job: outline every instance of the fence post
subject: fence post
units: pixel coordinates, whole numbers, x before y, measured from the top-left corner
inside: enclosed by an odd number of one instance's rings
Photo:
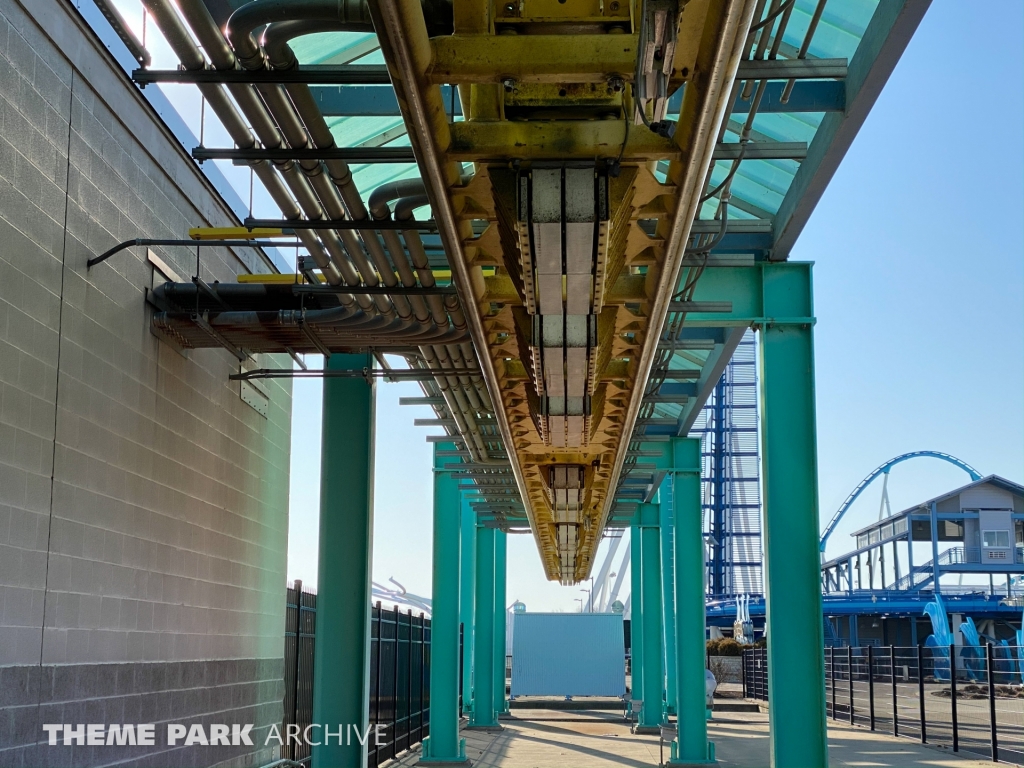
[[[892,702],[893,714],[893,736],[899,736],[898,723],[898,703],[896,673],[896,667],[895,646],[889,645],[889,652],[891,679]]]
[[[422,741],[425,733],[429,733],[429,722],[425,707],[425,697],[429,684],[428,668],[429,660],[426,639],[426,626],[424,614],[419,612],[420,640],[419,652],[420,660],[419,723],[420,741]]]
[[[867,650],[868,676],[869,719],[870,721],[870,730],[874,731],[876,723],[875,718],[874,693],[873,670],[873,646],[868,645]]]
[[[741,654],[741,689],[743,690],[744,698],[748,698],[747,679],[746,669],[748,654],[748,650],[743,650]]]
[[[850,704],[849,721],[852,726],[855,722],[854,707],[854,690],[853,661],[852,646],[849,646],[847,653],[847,661],[849,681],[849,698]]]
[[[956,681],[955,644],[950,644],[949,648],[950,668],[951,715],[952,734],[953,744],[953,752],[958,752],[959,748],[958,729],[957,696]]]
[[[768,687],[768,662],[767,649],[766,647],[762,649],[762,700],[768,701],[770,693]]]
[[[377,652],[373,670],[373,697],[371,701],[372,709],[372,720],[375,726],[380,724],[381,686],[381,660],[383,645],[382,601],[377,601],[375,606],[371,608],[371,636],[373,621],[377,624],[376,640],[377,644]],[[372,762],[373,766],[379,765],[380,759],[380,747],[374,746],[373,753],[374,757]],[[385,723],[385,735],[387,726]],[[376,745],[376,738],[373,743]]]
[[[990,721],[991,758],[992,762],[998,762],[998,746],[996,712],[995,697],[995,679],[993,671],[993,651],[991,643],[986,643],[986,659]]]
[[[400,636],[401,632],[401,614],[398,606],[394,604],[395,642],[395,646],[393,670],[393,700],[394,704],[393,711],[394,722],[393,729],[394,735],[390,757],[394,757],[397,753],[399,733],[398,724],[401,712],[400,703],[399,672],[400,666],[399,661],[401,646]]]
[[[926,716],[925,703],[924,680],[923,657],[923,646],[919,644],[917,648],[918,685],[919,703],[920,735],[921,743],[927,743],[926,728]]]
[[[407,707],[407,720],[406,731],[407,735],[406,748],[411,746],[413,720],[412,713],[412,709],[413,705],[412,701],[413,673],[412,667],[413,653],[413,632],[412,627],[414,618],[412,614],[412,608],[407,609],[408,630],[409,640],[407,646],[407,677],[406,696],[408,704]]]
[[[830,672],[831,700],[831,713],[834,721],[836,718],[836,701],[835,678],[835,650],[834,646],[830,646],[830,664],[829,662]]]
[[[296,633],[295,656],[293,684],[293,709],[291,723],[298,726],[299,694],[299,675],[301,651],[302,619],[302,583],[301,579],[294,579],[294,589],[296,597]],[[296,756],[297,744],[293,742],[291,746],[291,755],[294,760]]]

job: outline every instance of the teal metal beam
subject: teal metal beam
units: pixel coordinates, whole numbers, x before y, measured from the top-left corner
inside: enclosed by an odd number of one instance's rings
[[[323,392],[321,479],[318,576],[318,618],[316,626],[313,723],[350,724],[365,733],[368,727],[372,534],[375,382],[372,378],[325,378]],[[313,768],[356,768],[367,765],[367,752],[357,739],[321,740],[329,742],[312,748]],[[326,363],[327,371],[373,368],[373,356],[333,354]]]
[[[495,600],[495,528],[478,527],[476,531],[477,548],[476,557],[475,598],[474,677],[474,698],[469,728],[486,729],[499,728],[494,707],[494,622]]]
[[[461,497],[461,564],[460,591],[460,614],[463,636],[462,684],[463,688],[463,714],[472,712],[472,697],[474,649],[474,640],[476,537],[476,514],[464,493]]]
[[[767,634],[769,638],[770,744],[771,765],[777,768],[827,767],[828,763],[825,710],[822,607],[818,537],[819,528],[814,380],[812,287],[810,265],[791,265],[792,269],[766,271],[763,289],[764,310],[770,319],[762,325],[760,343],[765,573]]]
[[[687,311],[683,331],[691,336],[701,329],[714,329],[723,343],[716,345],[707,358],[695,383],[689,382],[696,393],[682,406],[674,429],[659,425],[648,425],[645,431],[645,435],[664,434],[686,436],[718,381],[748,327],[778,320],[793,320],[797,318],[770,318],[765,305],[765,284],[787,270],[810,271],[810,265],[805,263],[759,263],[749,266],[705,270],[698,282],[693,297],[693,304],[697,307],[705,306],[716,311]]]
[[[310,91],[325,117],[340,116],[397,117],[401,115],[394,89],[389,85],[315,85],[310,85]],[[786,82],[774,81],[768,83],[759,103],[758,113],[842,112],[844,108],[846,95],[843,82],[835,80],[796,81],[788,102],[783,103],[781,98]],[[462,112],[458,92],[447,85],[441,85],[441,93],[446,112],[450,115],[461,116]],[[747,114],[752,106],[752,99],[743,99],[741,94],[737,93],[732,110],[732,114]],[[678,113],[682,100],[683,89],[678,89],[670,98],[668,108],[669,113]],[[175,73],[173,77],[189,77]]]
[[[454,450],[454,443],[434,443],[433,547],[430,674],[429,689],[429,735],[423,741],[420,763],[468,763],[465,751],[465,740],[459,737],[459,713],[458,691],[460,670],[459,647],[461,509],[458,481],[451,471],[445,469],[448,459],[437,454],[444,450]]]
[[[673,715],[677,713],[677,663],[675,651],[676,643],[676,605],[674,591],[674,574],[675,568],[673,542],[676,533],[674,525],[674,490],[671,480],[667,479],[662,485],[659,494],[661,561],[663,608],[663,653],[665,661],[666,683],[666,712]]]
[[[777,212],[775,220],[775,248],[772,258],[780,261],[786,259],[909,42],[930,4],[930,0],[887,0],[878,4],[850,63],[845,81],[845,112],[833,112],[825,115],[797,172]]]
[[[508,701],[506,697],[506,634],[507,562],[507,551],[508,533],[495,528],[495,590],[494,631],[494,711],[500,715],[509,712]]]
[[[674,653],[678,702],[677,711],[677,737],[673,747],[670,764],[697,765],[714,762],[711,758],[713,748],[708,742],[705,693],[705,624],[704,551],[700,480],[701,462],[700,440],[696,438],[677,438],[666,444],[672,459],[673,511],[675,524],[673,546],[675,565],[673,589],[676,601]]]
[[[639,508],[642,567],[641,588],[643,631],[643,704],[637,726],[637,732],[644,733],[658,732],[665,718],[664,703],[664,667],[662,659],[662,604],[661,562],[659,520],[659,504],[641,504]]]
[[[642,608],[642,557],[641,530],[637,522],[638,515],[634,515],[634,524],[630,528],[630,550],[631,562],[630,566],[631,644],[631,699],[644,701],[643,670],[643,631]]]
[[[743,337],[746,327],[739,326],[723,329],[726,333],[723,343],[713,349],[701,371],[700,377],[694,386],[696,393],[681,409],[676,426],[676,436],[684,436],[688,433],[721,377],[728,363]]]

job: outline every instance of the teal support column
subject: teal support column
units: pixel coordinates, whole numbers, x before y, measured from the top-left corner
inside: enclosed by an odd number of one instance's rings
[[[429,692],[429,736],[423,740],[421,763],[451,763],[466,762],[465,740],[459,737],[459,717],[458,687],[460,670],[459,647],[461,510],[458,480],[445,466],[452,460],[438,455],[441,450],[454,450],[454,443],[434,443],[434,482],[431,645]]]
[[[661,561],[663,608],[663,643],[666,678],[666,710],[668,714],[677,714],[676,644],[675,600],[674,591],[674,566],[673,541],[675,537],[672,482],[668,477],[659,492]]]
[[[642,603],[643,643],[643,703],[637,728],[638,732],[658,732],[660,725],[664,720],[664,666],[662,662],[662,618],[660,536],[658,521],[659,515],[658,504],[640,504],[642,566],[641,589]]]
[[[630,529],[630,548],[631,562],[630,566],[631,590],[630,598],[631,610],[631,699],[643,701],[643,632],[642,609],[642,559],[641,530],[639,526],[634,524]]]
[[[494,619],[495,597],[495,528],[478,527],[476,531],[477,547],[475,585],[474,692],[473,709],[469,728],[491,729],[499,728],[494,707]]]
[[[674,586],[676,608],[674,649],[677,693],[677,737],[673,747],[671,765],[701,765],[713,762],[713,748],[708,741],[706,717],[705,670],[705,589],[704,578],[705,562],[700,485],[701,451],[699,439],[679,438],[671,441],[672,461],[674,539],[673,544],[675,565]]]
[[[315,643],[315,675],[312,721],[344,729],[347,723],[365,732],[368,727],[373,486],[375,384],[371,378],[324,378],[323,399],[318,578],[318,614]],[[312,765],[316,768],[359,768],[367,765],[367,749],[354,739],[335,736],[312,748]],[[371,355],[335,355],[326,362],[327,370],[358,370],[374,367]]]
[[[774,768],[826,768],[828,761],[826,729],[822,607],[820,577],[813,340],[812,336],[813,316],[810,264],[786,264],[764,269],[764,320],[760,336],[765,574],[770,696],[770,759]]]
[[[460,614],[463,636],[462,661],[463,714],[468,714],[472,709],[473,658],[475,587],[476,537],[476,514],[470,504],[470,497],[464,493],[461,500],[461,566],[460,589],[461,595]]]
[[[499,715],[509,712],[506,696],[506,634],[507,560],[507,532],[495,530],[495,584],[494,635],[494,702],[495,712]]]

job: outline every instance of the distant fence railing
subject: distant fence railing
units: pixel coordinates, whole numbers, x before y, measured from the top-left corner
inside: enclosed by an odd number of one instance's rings
[[[913,647],[861,647],[825,648],[826,710],[831,718],[931,744],[947,745],[955,752],[965,751],[1024,766],[1024,648],[989,644],[984,647],[971,646]],[[768,700],[768,657],[766,649],[750,649],[743,652],[743,686],[745,698]]]
[[[419,743],[429,734],[429,693],[431,621],[421,614],[414,616],[411,610],[385,609],[378,601],[371,609],[370,692],[369,710],[371,726],[382,725],[382,744],[378,746],[373,738],[368,740],[368,765],[374,768]],[[298,726],[300,734],[312,722],[317,594],[303,588],[301,581],[297,580],[287,591],[285,642],[285,682],[283,735],[288,733],[287,726]],[[297,762],[309,763],[311,748],[300,739],[300,743],[287,745],[281,755]],[[459,696],[460,712],[462,705],[462,681],[460,677]],[[463,644],[460,633],[460,661]]]

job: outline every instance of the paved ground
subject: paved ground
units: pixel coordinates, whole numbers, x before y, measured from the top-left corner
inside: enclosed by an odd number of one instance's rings
[[[977,686],[974,693],[982,698],[958,698],[957,709],[959,741],[961,748],[986,756],[990,755],[990,722],[989,703],[984,694],[977,694]],[[1024,762],[1024,698],[1008,698],[1001,696],[995,700],[1000,759],[1019,764]],[[928,741],[951,746],[952,740],[952,709],[950,697],[938,695],[949,690],[949,683],[925,683],[926,728]],[[920,733],[920,702],[917,685],[900,683],[897,689],[900,734],[915,737]],[[876,682],[874,690],[876,729],[891,734],[893,704],[891,684]],[[858,680],[854,685],[855,717],[858,725],[866,726],[869,722],[869,700],[867,683]],[[837,681],[835,695],[837,719],[843,721],[849,718],[849,681]],[[962,681],[958,685],[962,697],[968,684]],[[825,693],[831,700],[831,690]]]
[[[502,721],[505,729],[500,733],[462,732],[467,739],[467,754],[476,766],[494,768],[607,768],[613,766],[647,767],[659,765],[659,744],[657,736],[634,736],[619,715],[608,712],[578,712],[539,710],[517,710],[513,719]],[[865,729],[838,724],[829,724],[830,762],[832,766],[870,766],[901,768],[912,766],[967,768],[991,766],[992,762],[960,758],[946,751],[918,745],[909,740],[891,738]],[[718,714],[710,725],[711,739],[716,743],[719,765],[740,768],[762,768],[768,765],[768,717],[762,713],[729,712]],[[389,768],[417,765],[418,748],[389,764]]]

